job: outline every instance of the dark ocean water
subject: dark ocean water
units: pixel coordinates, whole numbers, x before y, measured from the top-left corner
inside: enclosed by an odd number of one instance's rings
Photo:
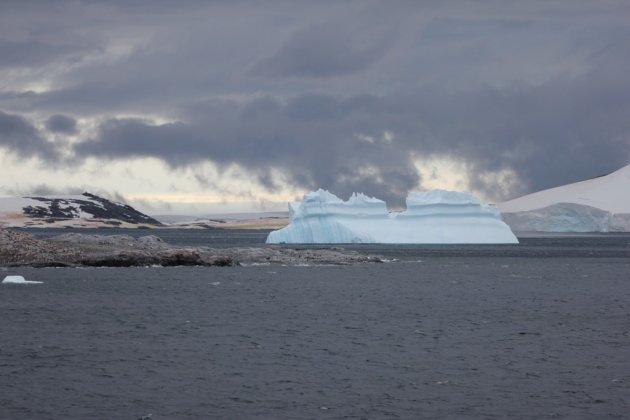
[[[151,419],[384,419],[388,418],[553,419],[626,419],[630,410],[630,240],[629,234],[524,238],[519,246],[354,247],[397,258],[400,262],[339,267],[292,267],[270,266],[210,268],[180,267],[170,268],[0,269],[0,277],[14,273],[45,283],[36,285],[0,285],[0,419],[136,419],[151,415]],[[147,231],[123,231],[123,233],[155,234],[180,245],[252,246],[264,243],[265,231]]]

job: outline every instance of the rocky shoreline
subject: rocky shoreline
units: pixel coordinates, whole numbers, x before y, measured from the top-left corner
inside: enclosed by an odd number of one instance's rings
[[[152,235],[135,238],[129,235],[91,235],[72,233],[61,234],[50,239],[38,239],[27,233],[3,229],[0,229],[0,266],[11,267],[20,266],[43,267],[78,267],[82,266],[97,267],[168,266],[230,266],[264,264],[297,265],[344,265],[369,262],[383,262],[380,257],[337,248],[331,249],[295,249],[280,247],[235,248],[217,249],[205,247],[184,247],[171,245],[156,236]]]

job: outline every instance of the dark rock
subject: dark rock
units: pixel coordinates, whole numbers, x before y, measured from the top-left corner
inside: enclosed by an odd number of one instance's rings
[[[86,266],[109,267],[121,267],[144,266],[159,264],[159,258],[140,252],[121,251],[116,253],[91,255],[86,256],[79,261],[80,264]]]
[[[254,264],[310,265],[327,264],[343,265],[367,262],[381,262],[380,257],[362,254],[354,251],[338,251],[330,249],[294,249],[275,247],[214,249],[203,247],[177,247],[168,244],[158,237],[152,235],[135,238],[129,235],[90,235],[74,233],[65,233],[46,240],[39,240],[25,233],[0,229],[0,265],[9,266],[57,267],[72,266],[128,267],[157,265],[168,266],[229,266]]]
[[[202,260],[199,254],[196,250],[192,249],[174,249],[172,250],[162,251],[159,255],[160,265],[169,266],[185,266],[204,265]]]

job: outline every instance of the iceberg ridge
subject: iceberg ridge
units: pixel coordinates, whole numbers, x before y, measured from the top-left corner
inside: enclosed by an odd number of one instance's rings
[[[389,213],[384,201],[355,192],[346,202],[326,190],[319,190],[307,193],[302,201],[289,203],[289,212],[290,222],[288,226],[270,233],[266,242],[271,244],[284,243],[390,243],[394,244],[483,243],[518,243],[517,239],[510,229],[501,219],[500,213],[496,208],[482,204],[470,193],[439,190],[424,192],[411,192],[406,199],[407,210],[399,213]]]

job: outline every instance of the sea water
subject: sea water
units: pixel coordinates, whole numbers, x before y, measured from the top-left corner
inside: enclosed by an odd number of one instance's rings
[[[273,266],[237,267],[108,268],[3,268],[0,275],[21,275],[42,285],[0,285],[0,419],[149,418],[153,419],[270,418],[622,418],[627,414],[630,377],[627,350],[630,346],[630,238],[629,234],[522,238],[519,246],[370,246],[357,249],[382,254],[397,262],[337,267],[329,266],[291,267]],[[181,245],[236,246],[263,246],[265,232],[169,230],[134,231],[107,229],[111,233],[154,234]],[[50,230],[37,230],[38,237],[50,234]]]

